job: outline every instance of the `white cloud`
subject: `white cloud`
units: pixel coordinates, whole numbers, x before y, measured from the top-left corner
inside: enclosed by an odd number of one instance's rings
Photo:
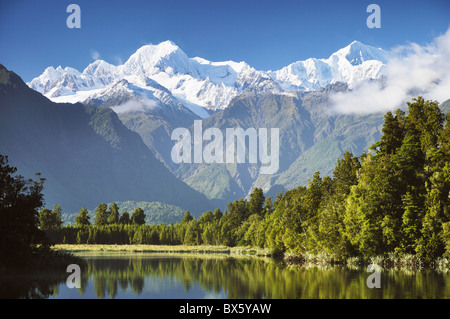
[[[331,111],[345,114],[356,113],[360,114],[382,112],[404,107],[406,101],[410,101],[414,97],[421,95],[426,99],[435,100],[441,103],[450,98],[450,27],[446,33],[434,39],[431,44],[424,46],[412,43],[394,48],[390,53],[390,57],[383,72],[385,80],[382,85],[375,81],[362,83],[351,91],[337,93],[331,96]]]
[[[100,53],[98,51],[94,50],[93,51],[92,49],[91,54],[92,59],[97,60],[100,58]]]
[[[153,110],[159,106],[159,104],[157,101],[149,99],[145,99],[143,100],[130,100],[120,105],[111,107],[112,110],[118,114],[126,113],[139,112],[148,112],[152,110]]]

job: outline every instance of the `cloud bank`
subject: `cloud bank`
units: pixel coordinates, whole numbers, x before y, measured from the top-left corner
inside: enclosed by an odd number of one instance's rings
[[[142,100],[130,100],[120,105],[111,107],[111,108],[114,112],[118,114],[136,112],[145,112],[143,113],[149,112],[153,110],[159,106],[159,104],[157,101],[149,99],[146,99]]]
[[[383,112],[404,107],[406,102],[419,95],[423,96],[425,99],[436,100],[441,103],[450,98],[450,27],[446,33],[434,39],[432,43],[425,46],[411,43],[397,47],[389,52],[390,57],[383,71],[383,81],[363,82],[348,92],[339,92],[331,96],[331,111],[343,114],[349,114],[353,113],[364,114]]]

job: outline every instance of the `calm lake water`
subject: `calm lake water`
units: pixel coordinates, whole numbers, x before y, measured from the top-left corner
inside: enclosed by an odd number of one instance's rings
[[[428,270],[417,271],[411,270],[381,270],[380,275],[381,288],[368,288],[366,282],[371,273],[364,269],[354,269],[338,267],[291,266],[268,259],[249,257],[236,258],[227,256],[211,255],[130,254],[83,255],[87,263],[87,268],[81,271],[81,288],[68,289],[65,280],[70,274],[58,274],[59,278],[55,280],[55,274],[40,274],[37,279],[25,279],[21,282],[15,279],[13,284],[2,280],[0,297],[19,298],[57,298],[72,299],[85,298],[89,299],[100,298],[186,299],[213,298],[237,298],[242,299],[255,298],[296,299],[306,298],[310,299],[381,298],[405,299],[410,298],[437,298],[441,299],[450,297],[450,274]]]

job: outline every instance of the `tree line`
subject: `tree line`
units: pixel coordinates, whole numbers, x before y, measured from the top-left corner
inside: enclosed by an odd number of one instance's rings
[[[265,198],[262,190],[256,187],[247,199],[242,198],[229,203],[224,213],[220,209],[204,212],[197,220],[187,211],[181,222],[175,224],[145,225],[140,216],[118,216],[118,208],[111,206],[110,211],[103,203],[97,208],[94,224],[90,226],[86,210],[80,211],[73,226],[62,227],[58,226],[47,231],[57,242],[78,243],[110,243],[210,245],[249,245],[269,248],[275,252],[308,253],[327,253],[340,258],[355,256],[367,257],[389,253],[417,255],[427,262],[442,256],[450,256],[450,115],[444,116],[437,103],[419,97],[407,103],[407,113],[399,109],[385,114],[381,138],[359,157],[347,151],[336,162],[332,176],[321,176],[317,171],[306,185],[277,194],[275,199]]]

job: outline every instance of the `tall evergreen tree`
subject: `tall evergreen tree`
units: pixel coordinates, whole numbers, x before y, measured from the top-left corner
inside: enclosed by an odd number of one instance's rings
[[[131,218],[132,222],[132,224],[142,225],[145,224],[145,214],[142,208],[136,208],[133,213]]]
[[[90,216],[88,216],[88,211],[85,207],[81,207],[83,208],[79,211],[79,213],[75,218],[74,220],[77,227],[79,227],[91,225],[90,221]]]
[[[54,207],[52,211],[53,214],[55,219],[54,221],[54,225],[56,228],[61,227],[62,223],[63,225],[62,216],[62,210],[60,205],[54,205]]]
[[[436,148],[438,144],[438,138],[443,127],[445,117],[441,110],[440,110],[436,101],[425,101],[423,97],[419,96],[418,98],[414,98],[412,102],[407,102],[408,107],[407,124],[414,125],[417,130],[421,133],[421,143],[424,153],[433,148]]]
[[[115,202],[113,202],[110,208],[110,209],[108,217],[108,224],[118,224],[119,222],[119,208]]]
[[[383,142],[384,147],[384,151],[388,154],[394,154],[398,148],[402,145],[404,134],[404,129],[402,121],[396,116],[401,116],[403,119],[404,113],[398,113],[394,117],[391,112],[387,112],[384,118],[385,119],[382,131],[381,141]]]
[[[249,208],[249,213],[250,215],[255,214],[261,216],[263,215],[263,207],[265,199],[263,192],[261,188],[255,188],[251,194],[250,193]]]
[[[99,204],[95,212],[96,213],[95,218],[94,225],[97,226],[102,226],[107,225],[108,219],[107,205],[104,203],[100,203],[102,204]]]
[[[357,174],[361,166],[360,160],[347,150],[344,152],[343,157],[338,159],[336,163],[335,167],[333,171],[334,191],[335,193],[340,194],[344,196],[350,192],[350,187],[357,184]]]
[[[186,211],[185,214],[182,219],[182,223],[186,223],[194,219],[190,212],[188,211]]]
[[[119,220],[119,223],[123,225],[131,224],[131,221],[130,216],[128,212],[128,211],[125,210],[122,214]]]
[[[321,204],[322,196],[322,179],[319,172],[317,170],[314,174],[312,179],[309,179],[307,191],[303,200],[307,210],[307,219],[313,218],[313,217],[317,216],[318,210]]]

